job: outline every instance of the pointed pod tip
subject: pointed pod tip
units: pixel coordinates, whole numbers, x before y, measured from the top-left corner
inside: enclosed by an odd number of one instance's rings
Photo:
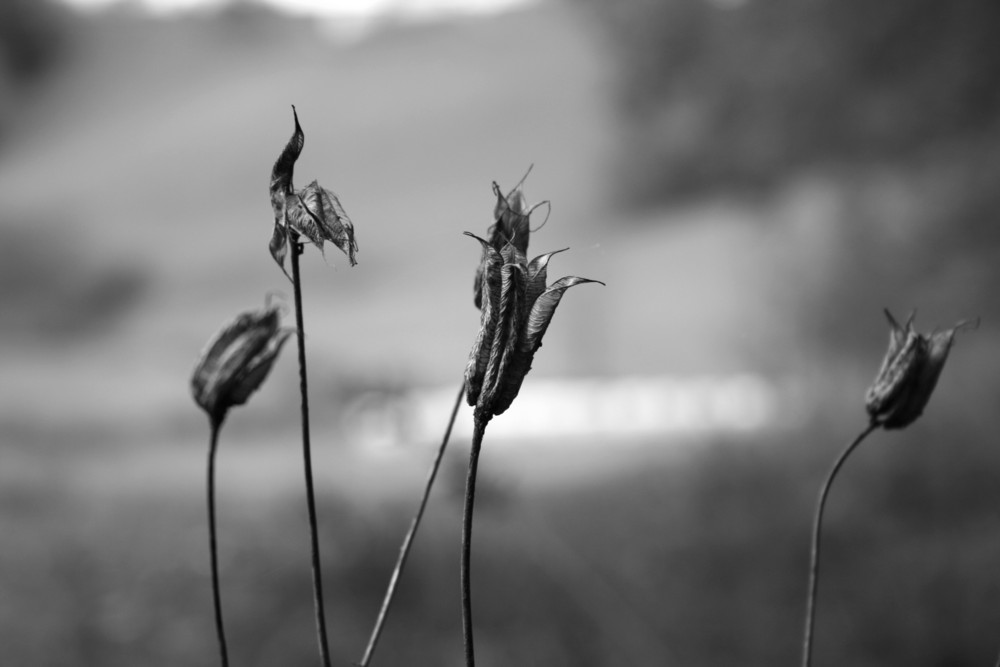
[[[473,233],[468,231],[464,231],[463,234],[470,237],[475,239],[484,245],[489,245],[488,241],[484,240],[484,239]]]
[[[585,278],[573,277],[575,278],[572,283],[573,286],[577,285],[589,283],[594,283],[599,284],[606,287],[607,285],[602,281],[594,279],[589,279]]]

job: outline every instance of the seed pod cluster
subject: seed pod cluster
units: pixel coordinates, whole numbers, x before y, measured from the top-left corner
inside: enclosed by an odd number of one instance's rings
[[[528,262],[522,251],[512,243],[507,243],[498,251],[487,240],[466,232],[481,243],[484,256],[481,274],[481,327],[471,351],[466,370],[467,402],[474,406],[476,419],[487,421],[506,410],[516,396],[564,292],[574,285],[597,281],[572,276],[563,278],[546,286],[547,264],[556,251],[541,255]]]

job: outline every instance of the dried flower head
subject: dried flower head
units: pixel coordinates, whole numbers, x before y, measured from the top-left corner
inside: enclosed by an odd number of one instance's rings
[[[293,134],[273,166],[270,185],[270,196],[274,218],[274,227],[269,247],[272,256],[283,271],[289,233],[295,242],[300,234],[305,237],[322,251],[325,240],[331,242],[347,254],[351,267],[357,264],[355,257],[358,247],[354,237],[353,225],[336,196],[333,192],[320,186],[315,180],[299,191],[294,191],[293,180],[294,165],[304,147],[304,135],[293,105],[294,129]]]
[[[494,209],[494,222],[487,231],[487,236],[490,247],[499,252],[508,243],[514,245],[523,256],[527,254],[530,235],[530,216],[539,206],[548,205],[548,201],[543,201],[528,208],[521,187],[531,170],[530,166],[526,173],[510,192],[505,197],[496,181],[492,183],[493,192],[497,199]],[[474,280],[474,302],[477,309],[482,308],[482,279],[487,259],[485,249]]]
[[[221,423],[230,407],[244,404],[252,393],[257,390],[266,378],[284,343],[294,330],[280,327],[280,307],[268,304],[264,309],[243,312],[228,323],[209,341],[199,358],[191,379],[191,388],[195,402],[206,411],[214,422]]]
[[[523,252],[510,241],[497,250],[489,241],[467,232],[464,233],[479,241],[483,249],[484,261],[481,267],[481,327],[470,354],[466,370],[467,402],[474,406],[476,419],[486,421],[506,410],[517,395],[554,313],[565,291],[574,285],[598,281],[576,277],[566,277],[546,286],[547,264],[556,251],[541,255],[528,262]]]
[[[866,393],[865,404],[872,421],[886,429],[901,429],[912,423],[922,414],[936,385],[953,343],[956,331],[969,326],[978,326],[978,320],[960,322],[948,330],[919,335],[913,328],[915,313],[910,315],[904,326],[900,326],[886,308],[885,313],[890,324],[890,334],[889,347],[876,377]]]

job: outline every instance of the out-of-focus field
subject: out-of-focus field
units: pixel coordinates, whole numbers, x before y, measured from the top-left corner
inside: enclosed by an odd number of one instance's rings
[[[152,23],[108,15],[79,25],[74,55],[18,117],[0,152],[0,448],[0,665],[215,665],[203,490],[208,425],[188,396],[188,376],[198,349],[223,320],[289,286],[266,252],[271,222],[265,189],[270,166],[292,130],[289,104],[296,104],[307,138],[296,181],[318,180],[338,193],[356,225],[360,251],[355,269],[334,249],[305,256],[306,315],[330,633],[337,665],[359,660],[433,449],[424,441],[372,453],[353,444],[342,407],[366,391],[457,384],[478,323],[470,289],[479,247],[460,232],[483,233],[492,219],[491,180],[510,188],[534,162],[525,190],[530,201],[553,200],[550,221],[531,238],[533,252],[572,247],[552,260],[553,275],[583,275],[609,284],[576,288],[562,303],[529,378],[747,372],[804,378],[808,399],[779,426],[744,435],[665,435],[652,438],[485,444],[473,561],[478,656],[482,665],[774,665],[795,663],[802,625],[810,512],[822,476],[840,446],[864,424],[861,401],[886,336],[879,312],[865,312],[855,335],[870,337],[870,356],[847,360],[816,356],[795,315],[801,296],[840,271],[824,233],[842,213],[822,177],[804,173],[765,197],[698,200],[636,212],[611,204],[621,133],[611,101],[614,68],[592,22],[574,6],[554,2],[482,21],[390,27],[360,42],[336,42],[311,25],[244,9],[211,20],[181,19]],[[876,434],[848,464],[830,502],[815,664],[985,665],[1000,648],[1000,499],[993,381],[998,362],[988,324],[960,339],[926,417],[903,434]],[[315,665],[304,505],[300,489],[296,369],[287,350],[265,387],[225,426],[219,463],[221,566],[233,664]],[[375,664],[459,665],[458,532],[466,442],[454,442]],[[926,328],[972,314],[938,295]]]

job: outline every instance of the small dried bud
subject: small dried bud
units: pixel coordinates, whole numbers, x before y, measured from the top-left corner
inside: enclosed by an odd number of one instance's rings
[[[283,345],[293,330],[280,328],[280,315],[278,306],[268,306],[263,309],[241,313],[224,327],[211,339],[202,352],[194,370],[191,381],[192,394],[196,403],[205,410],[213,421],[221,423],[231,406],[244,404],[252,393],[257,390],[266,378]]]
[[[913,328],[913,313],[907,320],[905,326],[900,326],[886,308],[885,312],[890,324],[890,336],[889,347],[876,378],[866,393],[865,404],[872,421],[886,429],[901,429],[914,422],[923,412],[932,394],[951,348],[956,331],[970,325],[978,326],[978,320],[971,322],[964,321],[945,331],[919,335]]]
[[[481,267],[481,327],[471,351],[466,370],[467,402],[475,407],[475,418],[486,421],[506,410],[516,396],[563,294],[570,286],[597,281],[576,277],[566,277],[546,286],[547,263],[555,251],[537,257],[529,263],[519,248],[509,242],[497,251],[489,241],[465,232],[480,242],[485,257]]]
[[[293,105],[294,129],[293,134],[273,166],[269,191],[274,219],[274,228],[269,246],[272,256],[284,272],[284,259],[288,254],[287,237],[290,231],[296,240],[300,234],[322,250],[324,242],[330,241],[348,255],[351,267],[357,264],[355,257],[358,247],[354,237],[354,228],[336,195],[331,191],[320,186],[315,180],[303,189],[295,192],[293,184],[293,174],[294,166],[304,146],[304,135]]]

